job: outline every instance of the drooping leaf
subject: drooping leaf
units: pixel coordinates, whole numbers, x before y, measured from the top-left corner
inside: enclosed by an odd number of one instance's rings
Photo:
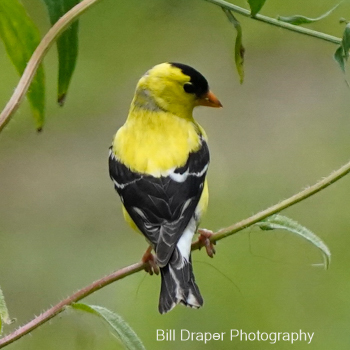
[[[242,30],[241,26],[239,22],[232,13],[231,11],[224,8],[222,8],[230,22],[233,24],[237,32],[235,44],[235,62],[236,68],[240,78],[240,83],[242,84],[244,80],[244,55],[245,51],[244,47],[242,43]]]
[[[0,36],[5,46],[7,53],[18,72],[21,76],[30,58],[40,41],[40,34],[38,29],[26,12],[22,4],[17,0],[0,0]],[[45,78],[43,66],[40,65],[28,91],[27,95],[36,124],[37,130],[40,131],[44,123],[45,101]]]
[[[76,303],[71,306],[75,309],[84,311],[98,316],[107,322],[114,332],[113,332],[122,343],[126,349],[131,350],[145,350],[145,348],[141,341],[137,335],[129,325],[124,321],[122,317],[111,311],[103,307],[93,305],[89,305],[82,303]]]
[[[298,25],[307,24],[319,21],[325,18],[331,14],[339,5],[338,3],[337,5],[322,15],[318,17],[314,18],[311,18],[300,15],[296,15],[287,17],[283,16],[278,16],[278,20],[295,25]]]
[[[334,54],[334,58],[340,67],[344,74],[345,72],[345,66],[344,51],[342,45],[338,47]]]
[[[69,86],[76,64],[78,52],[78,21],[74,21],[61,35],[57,41],[57,47],[59,63],[58,86],[58,96],[57,100],[61,107],[64,103]],[[54,25],[58,20],[61,17],[73,7],[81,1],[79,0],[43,0],[47,6],[51,24]]]
[[[345,64],[347,61],[349,57],[350,41],[350,23],[347,23],[347,24],[344,30],[342,41],[340,45],[337,49],[334,54],[334,58],[343,72],[344,74],[345,72]]]
[[[2,290],[0,289],[0,335],[2,332],[2,323],[9,324],[13,323],[9,316],[9,313],[7,308]]]
[[[248,0],[249,5],[251,10],[251,16],[253,17],[259,12],[263,6],[265,4],[266,0]]]
[[[319,249],[320,249],[323,254],[324,260],[324,265],[326,269],[329,267],[331,256],[330,250],[322,240],[310,230],[301,225],[297,222],[285,216],[278,214],[269,217],[262,221],[255,224],[260,227],[260,229],[264,230],[283,229],[301,236],[310,242]]]
[[[343,35],[342,42],[344,56],[346,60],[349,58],[350,40],[350,23],[348,23],[345,28]]]

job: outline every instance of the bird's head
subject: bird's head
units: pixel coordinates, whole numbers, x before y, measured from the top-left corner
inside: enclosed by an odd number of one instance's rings
[[[135,92],[134,103],[136,107],[157,111],[161,110],[173,113],[182,116],[192,115],[193,108],[200,105],[214,107],[222,107],[220,102],[213,93],[209,90],[209,86],[207,81],[202,74],[191,67],[180,63],[162,63],[151,68],[139,81]]]

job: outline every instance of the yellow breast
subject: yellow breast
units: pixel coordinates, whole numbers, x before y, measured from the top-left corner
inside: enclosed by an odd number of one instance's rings
[[[151,111],[143,109],[131,112],[125,124],[118,131],[113,142],[113,150],[117,158],[132,170],[137,172],[150,174],[157,177],[162,176],[166,176],[169,169],[183,166],[186,162],[190,152],[198,150],[200,146],[200,136],[203,132],[202,128],[195,122],[193,118],[181,118],[173,114],[162,111]]]

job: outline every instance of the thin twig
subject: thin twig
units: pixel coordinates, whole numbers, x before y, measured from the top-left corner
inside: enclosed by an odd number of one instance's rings
[[[337,37],[303,27],[290,24],[264,15],[258,14],[252,17],[250,11],[248,10],[223,0],[204,0],[206,1],[244,16],[247,17],[285,29],[302,34],[310,36],[333,43],[337,44],[341,44],[341,39]]]
[[[51,319],[66,309],[66,307],[80,300],[111,283],[142,270],[147,266],[144,262],[139,262],[116,271],[109,275],[104,277],[81,289],[38,316],[31,321],[16,330],[12,333],[0,339],[0,349],[12,343]]]
[[[18,108],[26,93],[32,81],[39,66],[49,49],[62,32],[83,13],[93,5],[102,0],[84,0],[76,5],[56,22],[43,38],[31,57],[21,78],[13,94],[0,115],[0,132],[5,126],[7,124]]]
[[[65,310],[66,307],[82,299],[100,289],[116,281],[140,271],[146,267],[145,263],[139,262],[121,269],[96,281],[65,299],[56,305],[46,311],[12,333],[0,339],[0,349],[27,334]],[[308,188],[283,201],[233,225],[218,231],[211,236],[210,241],[215,242],[249,227],[258,222],[299,202],[307,198],[324,189],[340,179],[350,172],[350,161],[348,163],[332,173],[327,177]],[[200,248],[200,243],[197,241],[192,244],[192,250],[196,250]]]
[[[292,196],[250,217],[232,225],[226,228],[221,229],[214,234],[213,235],[210,240],[213,242],[215,242],[240,231],[246,228],[251,226],[256,223],[261,221],[268,217],[281,211],[299,202],[304,200],[329,186],[339,180],[350,172],[350,161],[340,168],[332,173],[328,176],[315,184]],[[199,249],[199,242],[194,242],[191,249]]]

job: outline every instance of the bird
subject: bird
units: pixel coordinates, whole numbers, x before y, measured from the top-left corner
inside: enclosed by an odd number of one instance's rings
[[[142,233],[150,245],[141,261],[150,263],[152,272],[152,265],[156,273],[159,267],[161,275],[161,286],[158,309],[161,314],[167,313],[180,303],[193,308],[200,308],[203,304],[203,299],[194,278],[191,256],[191,245],[193,237],[197,230],[202,215],[205,211],[208,204],[208,187],[206,177],[210,159],[206,132],[193,118],[193,109],[198,106],[222,107],[221,103],[211,90],[205,77],[195,69],[185,64],[172,62],[167,62],[156,65],[147,71],[138,82],[125,124],[116,133],[109,151],[109,173],[115,189],[120,196],[124,217],[131,227]],[[211,246],[208,234],[201,237],[204,245]],[[153,249],[155,256],[150,253]]]

